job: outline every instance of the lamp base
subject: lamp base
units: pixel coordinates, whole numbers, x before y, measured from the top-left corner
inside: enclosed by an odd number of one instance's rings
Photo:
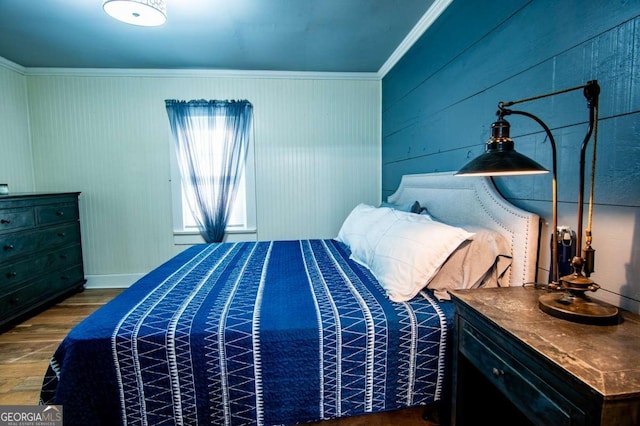
[[[545,294],[539,297],[538,305],[542,311],[552,316],[571,321],[585,324],[596,325],[614,325],[619,323],[619,311],[617,307],[594,300],[583,294],[574,294],[570,292],[556,292]]]

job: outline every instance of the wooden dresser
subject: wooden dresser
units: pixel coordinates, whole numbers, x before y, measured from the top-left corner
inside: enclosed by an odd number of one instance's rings
[[[78,203],[79,193],[29,193],[5,195],[0,196],[0,332],[6,330],[9,326],[51,303],[62,296],[70,294],[83,288],[85,282],[82,257]]]
[[[451,291],[456,310],[452,404],[452,425],[477,424],[480,417],[488,424],[538,425],[629,426],[640,424],[640,316],[623,311],[621,324],[607,326],[578,324],[547,315],[538,308],[537,298],[546,291],[522,287],[464,290]]]

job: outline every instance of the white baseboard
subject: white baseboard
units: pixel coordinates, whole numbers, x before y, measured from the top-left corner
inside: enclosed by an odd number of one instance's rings
[[[87,281],[84,288],[91,289],[114,288],[128,288],[145,274],[120,274],[98,275],[86,275],[85,277]]]

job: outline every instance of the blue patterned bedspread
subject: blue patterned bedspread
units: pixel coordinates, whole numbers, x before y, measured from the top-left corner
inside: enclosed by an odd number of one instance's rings
[[[448,324],[452,323],[453,309],[450,302],[439,302],[426,292],[407,303],[392,303],[367,269],[350,260],[348,248],[335,240],[303,240],[295,241],[228,243],[193,246],[150,273],[74,328],[54,353],[42,387],[41,403],[63,405],[65,425],[112,424],[145,425],[183,424],[194,425],[288,424],[382,411],[439,401],[445,378],[445,356]]]

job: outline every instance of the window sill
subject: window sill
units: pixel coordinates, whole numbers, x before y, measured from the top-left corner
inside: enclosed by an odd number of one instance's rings
[[[228,229],[225,234],[224,242],[253,241],[257,240],[257,228],[241,228],[239,229]],[[204,244],[205,241],[198,231],[186,230],[174,230],[173,233],[175,245],[185,245]]]

